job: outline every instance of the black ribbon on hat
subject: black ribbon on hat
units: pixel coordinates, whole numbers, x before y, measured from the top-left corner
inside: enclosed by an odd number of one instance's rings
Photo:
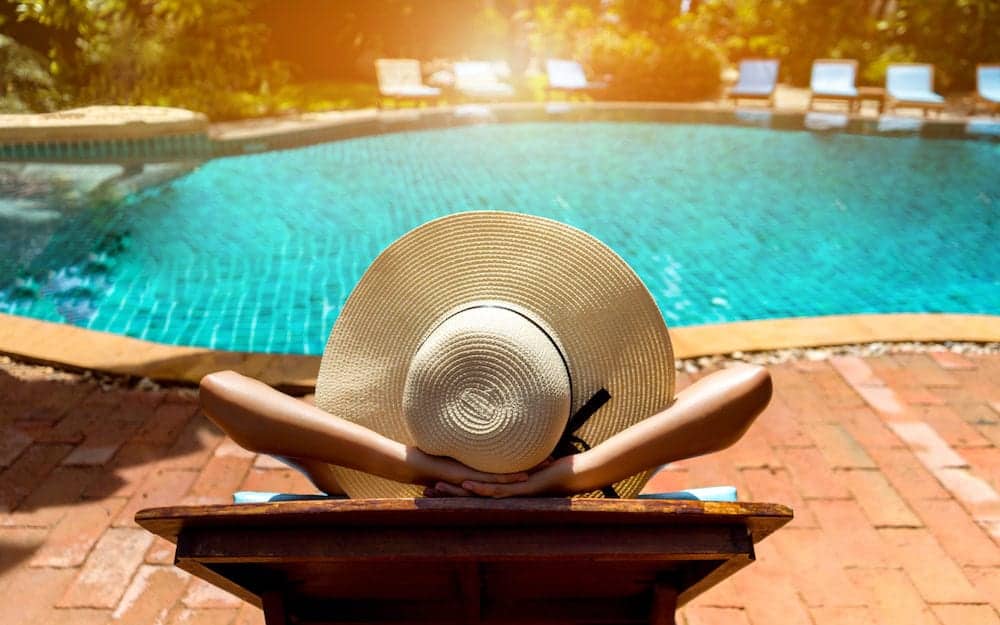
[[[585,424],[593,414],[611,399],[611,395],[605,388],[601,388],[590,397],[569,419],[563,433],[552,454],[553,458],[559,458],[583,452],[592,449],[590,445],[576,434],[577,430]],[[600,489],[606,498],[621,498],[611,484]]]

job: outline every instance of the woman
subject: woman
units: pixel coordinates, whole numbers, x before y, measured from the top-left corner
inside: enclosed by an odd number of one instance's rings
[[[721,449],[737,441],[771,399],[771,381],[765,369],[748,365],[715,372],[675,395],[672,350],[659,310],[635,273],[614,252],[587,234],[558,222],[514,213],[481,212],[456,214],[425,224],[397,240],[376,259],[346,302],[329,338],[317,382],[316,407],[233,372],[211,373],[201,381],[201,401],[206,413],[235,441],[250,450],[280,456],[302,469],[322,492],[357,497],[574,495],[634,497],[655,468],[667,463]]]

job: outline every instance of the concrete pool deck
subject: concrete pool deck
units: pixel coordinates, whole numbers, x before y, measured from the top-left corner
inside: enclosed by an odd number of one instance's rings
[[[203,348],[167,345],[124,336],[0,313],[0,353],[35,362],[52,364],[75,370],[93,370],[175,383],[196,384],[204,374],[221,369],[232,369],[291,392],[310,392],[314,386],[320,360],[318,356],[232,352]],[[1000,342],[1000,316],[947,314],[868,314],[750,321],[671,328],[671,338],[677,360],[715,355],[878,342]]]
[[[1000,362],[1000,355],[939,352],[788,362],[770,367],[776,390],[774,400],[740,442],[724,452],[675,463],[655,476],[646,491],[726,484],[737,486],[740,499],[781,503],[795,509],[793,522],[757,546],[757,562],[683,608],[677,622],[686,625],[856,625],[860,624],[989,625],[1000,623]],[[0,551],[0,597],[4,622],[22,625],[261,625],[261,611],[173,567],[173,546],[134,525],[136,510],[161,505],[227,503],[236,489],[312,493],[303,477],[268,457],[246,452],[223,435],[200,413],[194,389],[174,387],[148,390],[103,384],[90,377],[17,364],[0,357]],[[683,388],[698,376],[679,371],[678,384]]]

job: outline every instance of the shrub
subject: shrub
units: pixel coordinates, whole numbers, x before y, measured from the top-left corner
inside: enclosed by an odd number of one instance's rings
[[[610,84],[602,97],[626,100],[691,100],[714,96],[720,85],[721,57],[714,48],[693,34],[681,31],[674,24],[676,9],[671,9],[671,3],[632,0],[610,4],[601,10],[584,3],[551,1],[538,3],[531,11],[524,11],[518,18],[530,24],[530,42],[533,54],[538,58],[563,57],[578,60],[587,66],[593,76]]]
[[[47,60],[41,55],[0,33],[0,91],[0,111],[18,113],[37,111],[50,111],[56,109],[61,101],[55,86],[55,82],[48,70]]]
[[[590,65],[598,74],[611,76],[607,97],[626,100],[694,100],[714,97],[720,88],[721,60],[715,50],[691,36],[671,28],[660,30],[660,37],[655,39],[646,32],[624,32],[606,31],[594,39]]]

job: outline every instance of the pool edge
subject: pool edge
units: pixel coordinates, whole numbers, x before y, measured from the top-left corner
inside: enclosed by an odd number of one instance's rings
[[[67,325],[0,313],[0,354],[74,370],[91,370],[195,385],[205,373],[222,369],[235,370],[290,392],[312,392],[319,367],[320,356],[224,351],[198,347],[175,346]],[[1000,315],[920,313],[866,314],[760,320],[670,328],[676,358],[681,359],[722,354],[879,342],[936,342],[949,341],[1000,342]]]

